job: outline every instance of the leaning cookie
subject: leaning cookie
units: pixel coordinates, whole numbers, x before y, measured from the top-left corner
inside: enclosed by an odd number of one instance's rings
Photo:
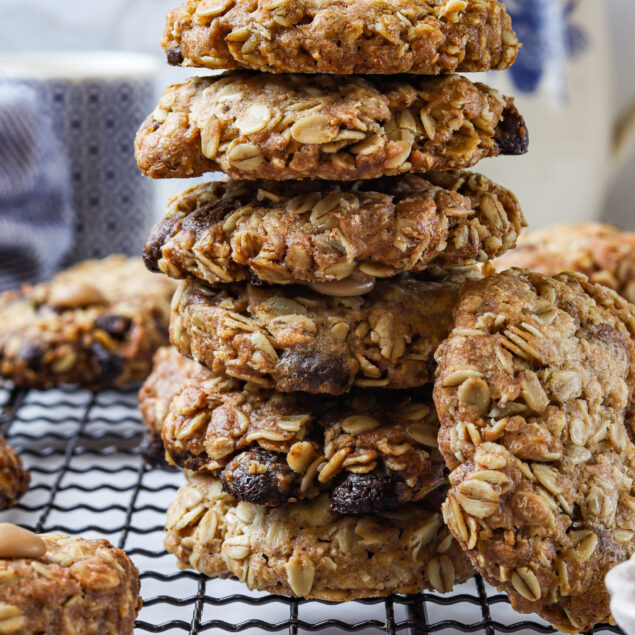
[[[172,199],[166,217],[155,226],[146,244],[143,257],[149,269],[163,272],[174,278],[197,277],[211,283],[227,283],[255,277],[268,283],[283,284],[339,281],[355,273],[383,278],[436,266],[464,266],[487,261],[513,247],[525,222],[519,205],[513,194],[481,175],[468,172],[429,172],[421,176],[405,175],[367,181],[336,183],[309,181],[283,183],[268,181],[233,181],[208,183],[195,186]]]
[[[450,472],[451,487],[444,508],[445,521],[474,564],[488,581],[508,593],[513,607],[521,612],[536,612],[563,631],[583,633],[610,616],[609,597],[603,582],[606,572],[635,553],[635,447],[632,441],[632,403],[635,384],[635,308],[609,289],[590,283],[583,275],[563,274],[553,277],[521,270],[510,270],[465,286],[455,313],[455,328],[437,353],[439,365],[434,397],[441,423],[439,443]]]
[[[140,259],[112,256],[102,260],[86,261],[59,274],[49,282],[8,292],[0,296],[0,375],[19,386],[45,388],[68,383],[91,388],[122,386],[144,379],[150,373],[152,356],[159,346],[166,345],[171,295],[175,287],[172,281],[148,273]]]
[[[158,106],[138,131],[135,145],[137,162],[143,173],[154,178],[192,177],[219,170],[237,179],[302,179],[349,180],[373,178],[401,173],[467,168],[486,157],[526,152],[528,143],[526,127],[511,98],[502,97],[497,91],[457,75],[434,78],[414,77],[345,77],[322,75],[268,75],[250,72],[234,72],[219,76],[191,78],[185,83],[168,87]]]
[[[36,535],[12,525],[0,525],[0,616],[0,633],[93,633],[100,635],[113,633],[128,635],[133,633],[136,616],[141,606],[139,574],[127,555],[104,540],[87,540],[52,534]]]
[[[394,74],[401,73],[437,74],[507,69],[514,62],[520,45],[503,4],[495,0],[433,1],[403,0],[396,2],[353,0],[348,2],[326,3],[315,0],[275,0],[271,2],[250,2],[246,0],[189,0],[169,13],[162,43],[170,64],[223,69],[248,68],[273,73]]]
[[[516,248],[494,262],[494,266],[500,271],[510,267],[521,267],[550,275],[554,275],[564,271],[572,271],[582,273],[588,276],[592,282],[603,284],[615,290],[632,303],[635,303],[635,233],[624,231],[610,225],[598,223],[582,223],[569,225],[556,225],[542,230],[523,233]]]
[[[433,378],[434,370],[433,353],[450,330],[452,312],[460,286],[459,282],[426,282],[405,277],[379,281],[368,294],[351,297],[326,296],[299,285],[261,286],[238,282],[213,289],[202,282],[187,280],[181,282],[173,300],[170,334],[172,342],[181,354],[196,359],[216,372],[284,392],[303,391],[313,393],[343,394],[353,387],[410,388],[424,385]]]
[[[210,476],[196,475],[181,489],[168,511],[165,544],[168,551],[176,555],[182,568],[193,568],[211,577],[236,577],[251,588],[288,596],[338,601],[384,596],[394,593],[414,593],[427,589],[446,593],[473,575],[469,562],[443,525],[438,497],[434,495],[417,504],[370,516],[345,516],[332,511],[326,494],[310,502],[290,503],[274,509],[238,502],[222,490],[220,481]]]
[[[285,394],[221,377],[179,354],[173,349],[165,348],[156,354],[154,371],[145,383],[140,395],[140,407],[152,432],[162,438],[168,460],[183,468],[219,475],[225,490],[237,499],[260,505],[278,506],[290,499],[311,498],[328,489],[334,510],[344,513],[368,513],[385,510],[422,498],[445,481],[443,461],[437,449],[438,420],[427,389],[404,391],[380,391],[358,390],[341,397],[318,397],[304,393]],[[161,389],[169,380],[171,387],[167,392]]]
[[[24,467],[21,458],[11,446],[6,441],[0,434],[0,510],[13,506],[22,496],[26,491],[30,482],[30,474]]]

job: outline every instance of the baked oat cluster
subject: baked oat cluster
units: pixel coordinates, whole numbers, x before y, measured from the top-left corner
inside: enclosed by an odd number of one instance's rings
[[[136,157],[143,173],[154,178],[192,177],[219,170],[237,179],[312,179],[345,180],[366,179],[409,172],[460,169],[472,166],[483,158],[507,154],[521,154],[527,151],[527,129],[511,98],[506,98],[487,86],[457,75],[437,77],[355,77],[324,75],[267,75],[242,70],[218,76],[195,77],[183,83],[168,87],[157,107],[141,127],[136,140]]]
[[[514,194],[469,169],[482,159],[527,152],[529,132],[512,98],[454,72],[508,69],[520,46],[503,4],[495,0],[336,0],[187,0],[168,15],[163,44],[170,64],[227,71],[193,78],[168,88],[138,132],[135,154],[141,171],[153,178],[193,177],[220,170],[231,178],[197,185],[174,197],[147,240],[143,259],[150,270],[180,281],[171,305],[170,347],[159,350],[139,400],[149,431],[148,449],[189,475],[168,513],[165,545],[180,563],[212,577],[235,577],[252,588],[297,597],[339,601],[431,589],[444,594],[476,571],[508,596],[519,612],[536,612],[562,631],[579,632],[611,619],[604,573],[635,553],[635,328],[633,244],[630,236],[600,225],[558,229],[529,237],[514,251],[525,222]]]
[[[613,566],[630,558],[635,551],[635,453],[633,425],[633,396],[635,389],[635,307],[604,286],[590,283],[584,275],[568,273],[553,277],[514,269],[465,285],[455,311],[454,328],[437,352],[438,370],[434,396],[441,424],[439,445],[450,471],[451,488],[442,509],[446,523],[477,569],[491,583],[507,592],[514,607],[522,612],[535,611],[564,632],[583,632],[610,618],[609,600],[603,577]]]
[[[284,393],[223,377],[180,355],[171,347],[157,352],[154,372],[145,383],[140,396],[140,406],[152,434],[161,437],[168,460],[178,466],[219,476],[224,488],[237,499],[260,505],[276,506],[290,499],[313,498],[328,489],[335,510],[344,513],[368,513],[393,508],[403,503],[421,499],[445,481],[443,461],[437,447],[438,422],[429,390],[420,388],[407,391],[376,391],[361,389],[340,397],[325,398],[300,392]]]
[[[153,355],[159,347],[166,344],[171,296],[175,287],[171,281],[148,273],[140,259],[111,256],[102,260],[86,261],[60,273],[48,282],[0,294],[0,375],[18,386],[42,389],[65,384],[74,384],[94,389],[112,386],[121,387],[143,380],[149,374]]]
[[[245,68],[274,73],[385,74],[409,73],[430,75],[506,69],[513,63],[520,46],[504,6],[496,0],[399,0],[388,2],[384,0],[341,0],[326,3],[319,0],[275,0],[256,2],[245,0],[189,0],[169,13],[162,43],[169,64],[216,69]]]
[[[578,272],[588,276],[591,281],[605,285],[616,291],[630,302],[635,304],[635,233],[624,231],[610,225],[598,223],[581,223],[576,225],[556,225],[540,230],[524,233],[519,240],[517,247],[494,262],[495,267],[500,271],[512,267],[521,267],[549,275],[553,275],[566,271]]]
[[[138,571],[124,552],[115,548],[104,540],[87,540],[54,534],[45,534],[39,537],[31,534],[32,539],[42,544],[42,552],[36,556],[17,553],[16,557],[0,556],[0,632],[4,634],[53,633],[83,633],[132,635],[136,616],[141,606],[139,595],[140,584]],[[21,534],[19,548],[24,546],[24,538]],[[6,524],[0,531],[2,535],[7,529]]]

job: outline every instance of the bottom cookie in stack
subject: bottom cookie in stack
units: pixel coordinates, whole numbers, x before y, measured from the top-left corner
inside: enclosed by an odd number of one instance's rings
[[[166,548],[177,556],[182,568],[193,568],[211,577],[236,577],[252,588],[279,594],[337,601],[430,589],[445,593],[472,575],[471,566],[443,525],[441,509],[445,479],[443,462],[436,445],[438,422],[428,387],[403,391],[357,389],[347,395],[331,397],[281,393],[217,374],[167,347],[155,355],[155,369],[140,393],[140,408],[155,440],[170,461],[183,468],[199,470],[180,491],[168,514]]]
[[[394,593],[413,593],[428,589],[445,593],[474,574],[469,562],[444,525],[440,510],[442,497],[435,493],[418,503],[402,506],[392,511],[360,516],[338,514],[332,510],[326,492],[314,500],[285,504],[274,509],[238,501],[223,491],[220,479],[198,473],[181,489],[168,511],[165,544],[168,551],[176,555],[182,568],[193,568],[211,577],[235,577],[250,588],[288,596],[337,601],[384,596]]]

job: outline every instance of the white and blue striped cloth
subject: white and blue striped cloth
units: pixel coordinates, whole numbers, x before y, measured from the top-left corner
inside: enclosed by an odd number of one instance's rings
[[[60,264],[70,247],[73,233],[72,189],[69,163],[64,148],[56,136],[51,122],[34,90],[24,85],[0,79],[0,291],[19,286],[23,282],[34,282],[49,278]]]

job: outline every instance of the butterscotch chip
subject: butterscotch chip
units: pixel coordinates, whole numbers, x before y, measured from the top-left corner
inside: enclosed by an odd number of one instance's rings
[[[503,154],[523,154],[527,149],[527,129],[512,100],[483,84],[476,84],[461,76],[427,77],[406,76],[392,77],[313,75],[271,75],[249,72],[234,72],[218,76],[190,78],[187,82],[168,87],[158,106],[138,131],[135,145],[137,162],[143,173],[154,178],[192,177],[220,170],[237,179],[304,179],[349,180],[373,178],[407,172],[459,169],[471,166],[483,158]]]
[[[444,482],[444,463],[437,449],[438,422],[428,388],[405,391],[374,391],[362,388],[342,397],[319,397],[302,393],[280,393],[220,376],[169,348],[163,348],[156,353],[154,370],[140,392],[140,408],[149,427],[155,436],[162,436],[168,459],[179,467],[219,475],[225,490],[238,499],[261,505],[277,506],[291,499],[313,498],[327,489],[334,508],[343,513],[369,513],[391,508],[423,497]]]
[[[401,593],[413,593],[426,589],[446,593],[473,574],[467,559],[450,536],[441,518],[439,497],[434,495],[415,505],[406,505],[392,511],[368,516],[341,515],[331,510],[327,494],[309,502],[288,503],[278,508],[268,508],[237,501],[222,491],[220,481],[210,476],[196,475],[181,489],[168,511],[165,544],[168,551],[176,555],[182,568],[193,568],[211,577],[235,577],[252,589],[264,590],[279,595],[339,601]]]
[[[520,45],[503,4],[494,0],[422,0],[394,2],[354,0],[347,2],[327,3],[316,0],[275,0],[266,2],[199,0],[189,0],[169,13],[162,43],[170,64],[221,69],[248,68],[268,72],[363,74],[385,74],[408,73],[433,74],[507,69],[514,62]]]
[[[598,223],[583,223],[568,225],[557,225],[541,230],[523,233],[520,238],[517,248],[497,260],[494,264],[499,271],[511,267],[520,267],[551,275],[566,271],[572,271],[582,273],[588,276],[592,282],[603,284],[615,290],[632,303],[635,303],[635,233],[624,231],[610,225]]]
[[[342,280],[357,272],[383,278],[409,271],[419,271],[432,266],[461,266],[486,261],[512,247],[524,223],[522,212],[513,194],[480,175],[467,172],[434,172],[419,176],[405,175],[368,181],[336,183],[309,181],[283,183],[268,181],[233,181],[208,183],[195,186],[172,199],[165,218],[154,227],[145,247],[144,256],[147,267],[176,278],[194,277],[213,283],[225,283],[256,277],[265,282],[282,284]]]
[[[30,482],[30,473],[24,468],[21,458],[11,446],[6,441],[0,434],[0,509],[5,509],[14,505],[26,491]]]
[[[91,633],[102,634],[111,633],[132,634],[136,616],[141,606],[139,573],[127,555],[104,540],[87,540],[45,533],[42,537],[46,545],[46,554],[36,559],[30,558],[0,559],[0,633]]]
[[[454,330],[436,353],[439,364],[434,396],[441,423],[439,443],[450,472],[451,488],[443,509],[447,525],[487,581],[508,592],[513,607],[521,612],[536,612],[563,631],[584,632],[610,617],[609,597],[603,582],[608,569],[634,555],[635,522],[635,447],[633,443],[633,393],[635,386],[635,308],[606,287],[595,285],[579,274],[562,274],[555,277],[514,269],[465,285],[456,310]]]
[[[429,282],[404,277],[378,282],[370,294],[354,297],[329,297],[296,285],[270,287],[239,283],[213,288],[197,281],[182,281],[174,297],[170,330],[171,340],[181,354],[194,358],[218,373],[284,392],[303,391],[313,393],[342,394],[353,386],[379,388],[410,388],[425,385],[433,376],[433,353],[450,330],[451,314],[461,281]]]
[[[8,292],[0,296],[0,375],[19,386],[45,388],[68,383],[93,388],[124,385],[144,379],[150,373],[152,356],[159,347],[166,344],[171,295],[175,289],[173,281],[148,273],[140,259],[112,256],[105,259],[86,261],[58,274],[52,281],[34,286],[24,285],[21,290]]]

